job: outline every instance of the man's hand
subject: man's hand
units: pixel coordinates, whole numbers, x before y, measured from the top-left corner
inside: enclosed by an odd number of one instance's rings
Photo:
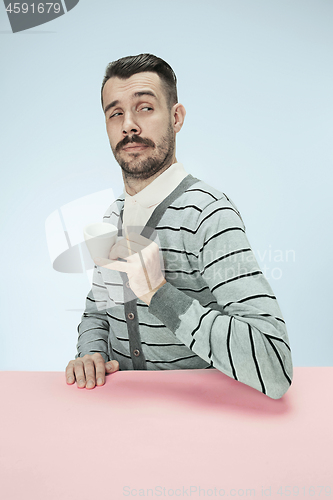
[[[105,382],[105,373],[109,374],[119,370],[119,365],[118,361],[114,360],[105,363],[103,358],[100,353],[95,353],[92,355],[86,355],[82,358],[78,357],[78,358],[69,362],[66,368],[66,378],[67,384],[73,384],[76,379],[78,388],[84,388],[91,389],[95,387],[95,385],[102,386]]]
[[[149,305],[152,297],[157,290],[166,283],[162,272],[163,262],[160,255],[158,245],[154,242],[136,233],[129,233],[127,237],[120,240],[113,246],[108,259],[95,259],[95,263],[99,266],[114,270],[127,273],[130,287],[137,297],[138,297]],[[125,262],[117,261],[118,257],[127,261]]]

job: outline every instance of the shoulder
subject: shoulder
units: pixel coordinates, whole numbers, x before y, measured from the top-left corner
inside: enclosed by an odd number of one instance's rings
[[[215,201],[220,200],[218,199],[226,198],[225,194],[202,181],[200,179],[185,190],[182,196],[185,199],[191,200],[196,203],[203,209],[207,206]]]
[[[234,216],[241,221],[241,225],[244,225],[242,218],[234,202],[223,192],[215,188],[200,180],[198,180],[184,191],[169,207],[171,209],[182,210],[183,214],[182,213],[183,218],[187,213],[195,224],[201,224],[204,219],[214,214],[217,216],[229,214],[234,220]],[[185,213],[182,209],[188,209]]]
[[[197,182],[196,182],[186,189],[178,199],[179,200],[193,201],[195,203],[203,210],[211,204],[220,200],[231,204],[236,208],[235,204],[232,201],[225,193],[213,187],[201,180],[197,179]]]

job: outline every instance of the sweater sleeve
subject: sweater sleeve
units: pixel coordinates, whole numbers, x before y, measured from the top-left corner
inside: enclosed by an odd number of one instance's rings
[[[108,345],[109,325],[106,313],[107,301],[107,289],[102,279],[101,273],[95,265],[94,271],[92,287],[86,299],[86,306],[79,325],[78,326],[78,331],[77,354],[74,358],[81,357],[87,354],[92,354],[99,352],[102,356],[105,362],[109,361],[109,350]]]
[[[200,357],[225,374],[260,391],[274,399],[281,398],[291,384],[293,368],[287,331],[279,306],[270,286],[259,267],[245,233],[245,228],[239,213],[232,203],[226,198],[222,198],[210,204],[202,211],[193,230],[186,232],[185,249],[196,254],[195,267],[216,300],[214,304],[203,306],[200,302],[168,282],[154,294],[148,310],[159,319],[187,346]],[[197,286],[198,278],[192,282]]]

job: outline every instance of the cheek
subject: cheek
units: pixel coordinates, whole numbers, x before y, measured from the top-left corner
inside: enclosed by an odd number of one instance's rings
[[[110,143],[112,147],[115,147],[117,144],[121,139],[121,136],[120,138],[118,137],[119,133],[117,135],[117,133],[114,128],[107,124],[106,129],[109,140]]]
[[[142,120],[141,124],[142,132],[144,136],[149,135],[149,137],[157,139],[160,135],[165,135],[167,128],[166,119],[158,116],[153,116],[155,117],[150,117],[150,119]]]

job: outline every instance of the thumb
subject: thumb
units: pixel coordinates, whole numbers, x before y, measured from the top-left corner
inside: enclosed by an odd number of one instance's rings
[[[118,361],[114,360],[110,361],[105,364],[106,371],[109,373],[111,373],[119,370],[119,365]]]

